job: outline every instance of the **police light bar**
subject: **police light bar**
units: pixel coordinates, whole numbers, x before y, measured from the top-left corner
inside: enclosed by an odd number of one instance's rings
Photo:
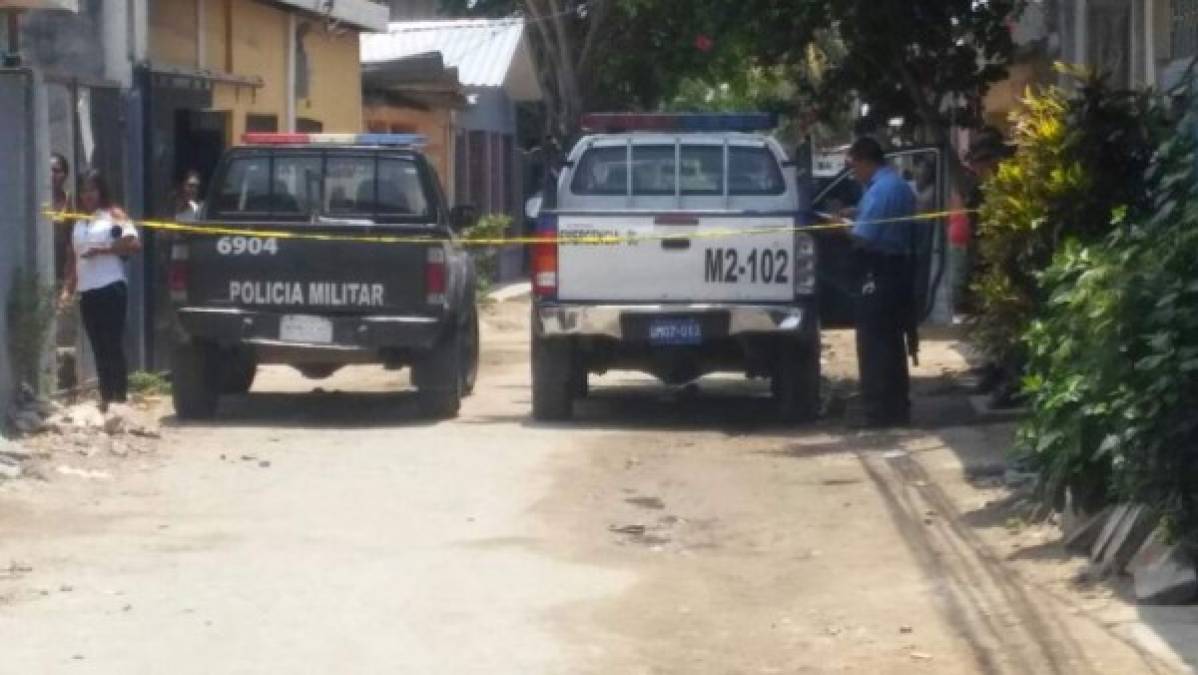
[[[418,134],[395,134],[375,133],[353,134],[321,133],[292,133],[250,132],[243,135],[244,144],[255,145],[343,145],[366,146],[420,147],[426,145],[426,137]]]
[[[642,131],[651,132],[752,132],[772,130],[779,125],[776,114],[763,113],[710,114],[700,113],[674,114],[645,114],[595,113],[582,116],[582,127],[584,131],[613,133]]]

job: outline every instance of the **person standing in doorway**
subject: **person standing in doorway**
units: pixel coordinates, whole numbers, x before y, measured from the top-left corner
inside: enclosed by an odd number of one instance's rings
[[[198,171],[191,169],[186,172],[176,194],[175,207],[175,221],[182,223],[194,222],[198,217],[202,203],[200,199],[201,179]]]
[[[54,236],[54,255],[56,279],[62,279],[65,272],[70,233],[68,227],[68,219],[59,214],[67,214],[75,207],[68,186],[70,175],[70,165],[62,154],[55,152],[50,155],[50,166],[52,191],[51,210],[54,214],[53,218]]]
[[[51,154],[50,163],[52,190],[52,210],[57,213],[68,213],[72,207],[70,193],[67,187],[70,174],[70,167],[68,162],[62,154],[56,152]]]
[[[862,138],[853,143],[848,153],[847,165],[866,191],[853,215],[852,237],[862,271],[856,318],[856,336],[860,382],[867,427],[905,426],[910,420],[909,379],[906,342],[914,308],[913,219],[916,213],[916,195],[900,174],[887,164],[880,144],[872,138]]]
[[[91,170],[83,176],[78,203],[82,212],[90,215],[75,222],[69,244],[65,281],[61,302],[64,307],[79,293],[83,322],[95,359],[100,388],[100,408],[105,412],[111,403],[125,403],[127,396],[127,367],[123,344],[127,310],[127,280],[123,258],[139,251],[141,246],[137,231],[123,211],[113,204],[108,184],[99,171]]]

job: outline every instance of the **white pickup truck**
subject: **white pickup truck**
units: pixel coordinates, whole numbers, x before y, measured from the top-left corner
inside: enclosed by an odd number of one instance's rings
[[[591,134],[581,139],[569,155],[557,187],[538,217],[538,231],[549,241],[535,245],[532,257],[535,306],[532,333],[533,416],[544,421],[570,419],[575,399],[587,395],[587,375],[617,368],[645,371],[670,384],[685,384],[712,372],[735,371],[770,380],[778,415],[789,423],[815,418],[820,402],[820,338],[814,237],[802,230],[796,176],[780,144],[762,133],[775,124],[769,115],[589,115],[583,124]]]

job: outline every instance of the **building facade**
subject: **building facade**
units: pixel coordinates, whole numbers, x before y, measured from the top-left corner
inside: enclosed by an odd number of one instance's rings
[[[70,163],[74,180],[88,168],[101,168],[113,185],[115,197],[136,219],[167,218],[175,216],[175,189],[184,172],[195,169],[206,181],[224,149],[250,130],[292,130],[361,131],[362,105],[358,55],[361,32],[386,29],[389,7],[384,3],[362,0],[80,0],[67,11],[29,11],[20,16],[18,48],[21,63],[31,72],[42,112],[34,122],[48,140],[33,148],[33,155],[62,154]],[[144,230],[145,254],[131,262],[129,353],[136,368],[167,368],[169,315],[165,300],[165,243],[155,231]],[[59,330],[59,351],[70,351],[80,379],[88,378],[87,352],[69,320]],[[54,237],[55,227],[45,222],[34,228],[42,237]],[[53,277],[60,279],[63,264],[60,257]],[[32,133],[21,142],[35,143]],[[59,240],[46,249],[62,248]]]
[[[523,208],[527,165],[518,136],[518,105],[536,105],[543,97],[524,22],[519,19],[459,19],[449,20],[391,22],[386,33],[364,36],[361,59],[366,75],[389,70],[397,73],[407,65],[435,54],[457,83],[465,105],[432,107],[420,104],[418,98],[428,87],[420,82],[399,83],[381,92],[376,88],[366,107],[366,124],[372,130],[423,132],[430,139],[429,152],[438,168],[446,192],[455,203],[473,205],[483,214],[505,214],[513,218],[512,234],[524,233]],[[498,277],[505,280],[523,273],[523,251],[510,247],[500,253]]]
[[[541,101],[542,95],[522,20],[501,19],[497,20],[457,20],[392,22],[386,34],[367,35],[363,40],[361,59],[365,69],[402,68],[404,64],[431,54],[439,54],[442,64],[455,75],[465,104],[457,107],[428,110],[427,106],[377,98],[367,102],[366,125],[373,130],[414,131],[429,134],[431,142],[438,145],[438,161],[445,190],[456,202],[474,204],[482,213],[503,213],[517,215],[523,197],[522,174],[517,142],[517,105]],[[425,87],[417,82],[391,88],[394,94],[417,93]]]
[[[145,216],[171,219],[176,214],[177,187],[187,171],[198,171],[205,186],[224,149],[237,142],[249,131],[359,132],[362,128],[362,99],[359,81],[359,33],[386,28],[388,7],[366,0],[301,0],[266,2],[255,0],[153,0],[147,8],[146,57],[135,68],[135,84],[142,101]],[[171,339],[171,315],[165,286],[168,249],[164,238],[151,231],[146,238],[146,361],[158,369],[168,366],[165,347]]]

